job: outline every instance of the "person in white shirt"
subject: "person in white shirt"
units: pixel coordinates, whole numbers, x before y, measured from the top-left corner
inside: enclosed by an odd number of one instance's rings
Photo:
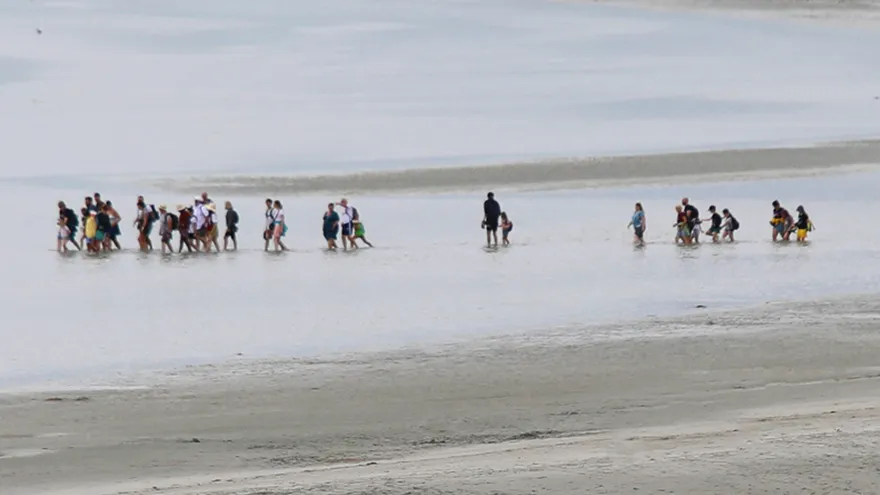
[[[288,250],[281,240],[281,237],[285,235],[285,216],[282,204],[279,200],[275,200],[273,206],[274,206],[271,214],[273,221],[273,237],[276,251],[280,250],[285,251]]]
[[[342,233],[343,249],[347,250],[349,242],[352,248],[356,249],[357,247],[354,235],[353,222],[355,214],[355,208],[349,205],[347,198],[342,198],[338,205],[343,208],[340,214],[340,223],[342,227]]]

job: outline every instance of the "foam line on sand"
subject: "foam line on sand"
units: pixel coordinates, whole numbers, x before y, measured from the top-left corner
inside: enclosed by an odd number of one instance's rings
[[[535,188],[582,187],[621,184],[661,183],[665,181],[708,181],[813,174],[872,166],[880,161],[880,141],[871,140],[827,144],[795,148],[770,148],[564,159],[535,162],[465,167],[429,168],[363,172],[339,175],[289,176],[261,176],[181,178],[159,180],[154,184],[163,189],[189,193],[208,189],[214,193],[234,195],[294,195],[333,192],[356,193],[384,193],[426,191],[446,191],[512,188],[524,189]]]

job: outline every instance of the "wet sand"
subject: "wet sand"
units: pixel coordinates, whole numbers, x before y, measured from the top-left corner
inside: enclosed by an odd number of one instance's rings
[[[347,494],[634,493],[800,493],[804,489],[826,493],[876,493],[880,487],[880,433],[879,302],[867,297],[794,304],[770,304],[757,309],[610,326],[486,340],[427,350],[409,350],[309,361],[242,362],[185,369],[141,390],[0,396],[0,481],[4,495],[33,494]],[[641,338],[613,338],[634,329]],[[599,343],[589,336],[598,333],[611,337]]]
[[[577,158],[483,166],[414,169],[362,172],[344,175],[290,176],[251,176],[165,179],[154,183],[160,188],[186,194],[209,189],[219,194],[250,195],[291,195],[330,192],[352,194],[419,191],[480,190],[487,188],[546,188],[645,183],[713,181],[747,178],[818,174],[833,169],[852,168],[877,163],[880,156],[880,140],[867,140],[817,145],[806,147],[747,149],[607,157]]]

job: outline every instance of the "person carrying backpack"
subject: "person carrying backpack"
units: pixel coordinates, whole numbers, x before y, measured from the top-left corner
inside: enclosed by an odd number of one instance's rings
[[[722,236],[722,240],[727,239],[731,242],[734,242],[734,231],[739,230],[739,223],[737,219],[731,214],[729,210],[725,208],[722,212],[723,216],[722,230],[723,230]]]
[[[79,225],[79,220],[76,214],[72,209],[68,208],[63,201],[59,201],[58,205],[59,211],[59,216],[64,218],[67,229],[69,232],[68,236],[71,243],[79,250],[81,250],[81,246],[76,240],[76,236]]]
[[[166,254],[166,246],[171,254],[175,252],[171,244],[173,231],[177,228],[177,216],[171,213],[168,213],[165,204],[159,206],[160,238],[161,236],[161,248],[162,254]]]

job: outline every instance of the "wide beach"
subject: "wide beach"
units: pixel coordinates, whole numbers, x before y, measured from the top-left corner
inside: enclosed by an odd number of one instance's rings
[[[130,226],[122,230],[126,250],[109,256],[57,255],[48,245],[0,244],[4,297],[0,301],[0,495],[168,495],[646,493],[878,493],[880,307],[879,232],[867,225],[880,206],[878,71],[870,62],[879,33],[849,28],[840,12],[871,20],[872,4],[812,5],[811,23],[780,21],[803,13],[774,3],[741,5],[703,15],[705,5],[667,2],[668,11],[573,2],[516,1],[328,3],[312,4],[160,1],[133,5],[97,0],[0,7],[0,101],[7,109],[0,126],[8,140],[0,176],[0,200],[9,233],[44,231],[51,242],[53,203],[100,191],[130,217],[136,195],[173,206],[202,191],[235,204],[243,218],[239,253],[165,257],[135,252]],[[709,204],[732,208],[743,223],[737,244],[680,248],[672,242],[672,206],[686,195],[705,212]],[[360,210],[377,249],[328,254],[321,249],[320,218],[324,204],[347,194]],[[767,223],[772,199],[807,206],[818,226],[809,245],[772,244]],[[481,249],[480,202],[490,188],[517,222],[511,249]],[[261,252],[261,203],[265,196],[282,198],[289,215],[291,253],[276,255]],[[634,201],[645,204],[649,225],[646,249],[633,249],[626,225]],[[21,213],[24,205],[36,205],[39,220]]]

